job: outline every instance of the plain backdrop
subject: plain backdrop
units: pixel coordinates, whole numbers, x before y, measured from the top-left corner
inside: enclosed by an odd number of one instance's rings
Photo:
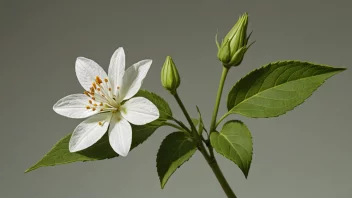
[[[70,119],[57,115],[52,109],[54,102],[69,94],[80,93],[84,90],[78,82],[74,70],[75,57],[83,56],[94,60],[107,70],[110,58],[115,49],[121,46],[126,50],[127,66],[146,58],[153,58],[153,64],[143,84],[143,88],[161,95],[169,102],[176,117],[185,120],[174,100],[162,87],[160,81],[160,70],[167,55],[172,56],[177,66],[182,79],[179,93],[191,114],[196,117],[196,104],[200,107],[208,127],[222,66],[216,58],[217,49],[214,40],[217,30],[221,39],[244,12],[249,12],[249,31],[253,30],[252,40],[257,41],[249,50],[241,66],[231,70],[224,89],[223,102],[229,90],[239,79],[249,72],[270,62],[281,60],[300,60],[340,67],[351,68],[352,24],[351,2],[347,0],[240,0],[158,0],[72,1],[0,0],[0,79],[1,83],[0,124],[0,198],[61,198],[65,197],[86,198],[134,198],[138,197],[159,198],[195,197],[199,198],[226,197],[199,151],[171,177],[164,190],[161,190],[156,170],[156,153],[163,138],[174,130],[162,127],[154,135],[124,158],[85,163],[78,163],[42,168],[24,175],[24,170],[35,163],[61,138],[72,131],[81,120]],[[230,184],[240,198],[346,198],[352,195],[351,119],[352,101],[351,87],[351,71],[347,70],[331,78],[300,106],[280,117],[268,119],[251,119],[240,116],[232,116],[228,119],[242,119],[251,130],[254,140],[254,156],[248,179],[244,178],[237,165],[217,154],[218,161]],[[226,112],[224,102],[220,108],[220,115]]]

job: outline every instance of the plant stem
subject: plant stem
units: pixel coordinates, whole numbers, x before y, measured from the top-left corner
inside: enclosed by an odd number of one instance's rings
[[[220,80],[220,81],[216,98],[216,100],[212,117],[210,128],[210,133],[214,131],[215,129],[216,124],[216,120],[220,103],[222,93],[223,89],[224,83],[226,79],[227,74],[229,70],[230,69],[224,66],[223,67],[222,74]]]
[[[216,128],[221,122],[222,120],[226,118],[229,114],[230,113],[227,113],[223,115],[216,123],[214,127]]]
[[[228,198],[236,198],[236,196],[227,182],[217,162],[213,153],[212,147],[209,144],[209,150],[210,154],[209,155],[204,146],[204,145],[200,138],[201,138],[198,134],[196,129],[188,113],[179,96],[177,92],[174,95],[175,98],[185,116],[191,127],[192,131],[194,135],[194,139],[196,140],[198,147],[198,149],[202,154],[211,168],[221,186]],[[225,75],[223,71],[224,80],[222,81],[224,81],[226,77],[227,72],[226,70]]]
[[[180,121],[172,117],[171,116],[171,120],[175,121],[177,124],[178,124],[184,129],[188,132],[191,133],[191,130]]]
[[[235,194],[232,190],[222,172],[214,156],[209,156],[207,153],[200,150],[206,160],[208,164],[211,168],[216,177],[219,182],[221,186],[228,198],[237,198]]]
[[[167,126],[171,126],[172,127],[181,130],[179,131],[184,131],[189,132],[187,130],[175,124],[167,122],[166,121],[163,125]]]
[[[176,93],[172,96],[174,96],[181,109],[185,116],[188,122],[191,127],[191,131],[192,131],[197,142],[198,144],[199,138],[199,137],[197,133],[197,130],[194,125],[191,118],[188,113],[179,96],[177,92],[174,92]]]

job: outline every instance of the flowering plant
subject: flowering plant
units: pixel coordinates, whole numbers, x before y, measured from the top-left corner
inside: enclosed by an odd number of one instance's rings
[[[169,134],[163,141],[157,154],[157,170],[160,180],[161,188],[163,188],[172,174],[198,150],[203,155],[219,182],[227,197],[236,198],[235,194],[227,182],[218,164],[213,150],[235,163],[247,178],[250,169],[253,151],[252,136],[249,129],[244,122],[237,120],[230,120],[219,127],[223,120],[234,113],[251,118],[263,118],[276,117],[286,113],[302,103],[320,86],[330,77],[346,69],[293,60],[273,62],[251,72],[236,83],[227,95],[227,112],[218,119],[218,111],[225,81],[229,70],[240,65],[252,43],[248,45],[251,34],[247,35],[248,16],[245,12],[238,21],[219,44],[216,37],[216,44],[218,48],[217,56],[222,65],[222,71],[212,117],[209,127],[205,125],[199,108],[197,106],[198,118],[191,118],[177,91],[181,84],[181,79],[176,65],[171,57],[167,56],[161,71],[161,82],[163,86],[175,98],[187,121],[187,125],[174,117],[166,100],[154,93],[140,89],[143,82],[152,63],[152,60],[142,60],[125,69],[125,54],[122,47],[118,48],[112,56],[107,74],[97,63],[92,60],[81,57],[77,58],[75,68],[78,80],[85,90],[83,94],[72,94],[61,99],[52,107],[56,113],[71,118],[88,118],[82,122],[69,134],[61,140],[38,162],[27,170],[27,172],[46,166],[52,166],[81,161],[91,161],[107,159],[122,156],[127,156],[129,151],[148,139],[160,126],[167,126],[175,128],[177,132]]]

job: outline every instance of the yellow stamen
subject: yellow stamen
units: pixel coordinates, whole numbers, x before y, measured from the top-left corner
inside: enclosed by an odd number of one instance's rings
[[[92,100],[89,100],[89,103],[92,104]]]
[[[117,86],[117,89],[120,89],[120,86]]]
[[[97,89],[96,83],[94,81],[92,84],[95,90],[96,89]]]
[[[101,91],[101,89],[99,88],[96,89],[99,91]]]
[[[92,100],[95,100],[95,97],[92,97]]]
[[[110,91],[113,89],[109,88],[109,92]]]
[[[84,90],[84,94],[88,96],[89,97],[90,97],[89,92],[85,91]]]
[[[95,104],[94,104],[95,107],[99,105]]]
[[[90,89],[91,93],[94,93],[94,88],[92,86]]]
[[[99,122],[99,125],[102,126],[103,125],[102,122]]]
[[[101,101],[100,106],[103,106],[103,103]]]
[[[86,106],[86,109],[90,109],[90,106]]]
[[[101,77],[96,76],[96,83],[101,84],[102,82],[103,81],[99,78]]]
[[[92,108],[93,111],[97,110],[95,109],[97,108]]]
[[[108,79],[106,78],[103,80],[106,82],[108,82]]]

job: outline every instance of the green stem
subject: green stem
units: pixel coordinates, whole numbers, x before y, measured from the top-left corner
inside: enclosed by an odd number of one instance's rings
[[[183,128],[175,124],[167,122],[166,121],[163,125],[167,126],[171,126],[172,127],[180,130],[181,131],[188,131]]]
[[[191,133],[191,130],[180,121],[172,117],[170,118],[182,127],[182,128],[186,130],[186,131]]]
[[[235,194],[232,190],[222,172],[213,153],[212,148],[210,148],[210,150],[211,156],[210,156],[205,152],[201,150],[200,150],[206,160],[208,164],[211,168],[221,186],[228,198],[237,198]],[[203,145],[202,142],[201,144]]]
[[[227,182],[217,162],[213,153],[212,147],[209,144],[209,149],[210,155],[206,150],[206,149],[203,144],[191,119],[177,92],[174,95],[175,98],[191,127],[192,131],[194,135],[194,139],[197,141],[198,149],[202,154],[211,168],[221,186],[228,198],[237,198],[236,196]],[[227,71],[226,71],[224,79],[226,78]]]
[[[230,113],[228,113],[224,114],[217,122],[216,121],[215,128],[220,124],[222,120],[226,118],[229,114]]]
[[[224,83],[226,79],[227,74],[229,70],[229,68],[223,66],[223,69],[220,81],[216,98],[216,100],[212,117],[210,128],[210,133],[215,130],[216,122],[216,120],[220,103],[222,93],[223,89]]]
[[[197,131],[197,130],[194,125],[191,118],[188,113],[179,96],[177,92],[172,96],[174,96],[181,109],[185,116],[188,122],[191,127],[191,130],[194,134],[195,139],[198,141],[199,141],[199,137]]]

